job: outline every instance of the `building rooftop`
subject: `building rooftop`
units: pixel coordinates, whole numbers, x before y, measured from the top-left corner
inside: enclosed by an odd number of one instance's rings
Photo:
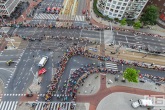
[[[0,3],[4,3],[8,0],[0,0]]]

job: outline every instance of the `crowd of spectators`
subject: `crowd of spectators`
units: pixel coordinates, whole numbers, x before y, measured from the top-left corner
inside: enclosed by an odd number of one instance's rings
[[[68,61],[72,56],[79,55],[90,58],[94,58],[98,60],[105,61],[110,61],[119,64],[129,65],[138,67],[154,69],[162,71],[165,71],[165,67],[159,66],[153,64],[149,65],[145,63],[133,61],[128,61],[120,59],[118,59],[108,56],[102,56],[90,53],[89,51],[84,49],[84,47],[72,46],[68,48],[66,53],[62,56],[60,61],[58,63],[59,67],[57,69],[56,73],[52,79],[47,92],[45,96],[45,100],[49,102],[53,95],[53,94],[57,89],[58,82],[60,79],[65,69],[66,65]],[[86,65],[83,67],[78,69],[72,73],[70,77],[66,80],[65,81],[63,88],[60,88],[60,91],[65,92],[63,91],[67,91],[64,96],[60,97],[62,96],[58,97],[61,98],[61,101],[67,101],[68,99],[68,97],[72,97],[72,100],[75,101],[77,92],[77,90],[80,85],[90,74],[95,73],[103,72],[106,73],[111,73],[116,74],[120,72],[114,72],[113,70],[105,68],[100,66],[94,67],[91,66],[96,64],[89,64],[91,65]],[[155,76],[157,77],[150,77],[148,78],[156,79],[160,82],[165,82],[165,77],[159,77]],[[150,75],[146,74],[149,76],[152,76]],[[65,88],[67,87],[68,89]]]

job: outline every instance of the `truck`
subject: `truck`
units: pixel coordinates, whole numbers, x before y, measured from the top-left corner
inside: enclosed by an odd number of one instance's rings
[[[48,56],[46,56],[42,57],[42,58],[38,64],[38,66],[42,68],[43,67],[44,67],[48,59]]]
[[[144,107],[150,108],[154,108],[154,106],[152,100],[146,99],[139,99],[139,100],[132,103],[132,107],[134,108],[138,108],[139,106]]]

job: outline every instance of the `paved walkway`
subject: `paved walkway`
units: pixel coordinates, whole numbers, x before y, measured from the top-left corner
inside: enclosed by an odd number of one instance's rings
[[[32,9],[43,0],[37,0],[37,2],[36,2],[32,0],[29,1],[30,4],[28,8],[22,13],[23,17],[21,16],[17,19],[16,20],[17,23],[22,22],[25,20],[32,20],[32,18],[31,17],[27,17],[26,13],[27,14],[29,14]],[[14,23],[14,21],[11,22]],[[23,18],[24,16],[24,20]]]
[[[96,94],[92,95],[79,95],[77,96],[77,100],[75,101],[80,102],[86,102],[84,103],[89,102],[90,104],[90,109],[88,110],[96,110],[97,107],[101,100],[108,95],[116,92],[122,92],[134,94],[143,95],[165,95],[165,93],[157,92],[146,90],[135,88],[123,86],[115,86],[108,88],[106,88],[106,84],[105,75],[103,76],[102,74],[101,79],[101,86],[99,90]]]
[[[116,92],[118,93],[113,93],[103,98],[103,100],[101,100],[96,109],[97,110],[121,110],[121,108],[125,110],[134,110],[132,106],[131,105],[134,100],[135,101],[137,101],[139,99],[143,99],[144,97],[140,95],[132,94],[128,93]],[[140,107],[135,110],[148,110],[144,107]],[[132,99],[133,101],[131,101],[129,100]]]
[[[87,9],[89,10],[89,14],[91,17],[90,22],[93,24],[102,28],[105,27],[110,26],[110,23],[107,21],[103,20],[100,18],[96,17],[95,13],[93,11],[93,0],[92,1],[90,0],[86,0],[87,2]],[[144,29],[139,29],[136,31],[146,32],[154,34],[157,34],[165,37],[165,33],[164,35],[165,31],[165,29],[162,28],[157,25],[153,26],[152,25],[152,29],[148,29],[142,28]],[[134,30],[133,27],[127,26],[122,26],[123,28],[128,29]],[[116,24],[112,23],[112,26],[115,27],[120,27],[121,29],[120,23]]]

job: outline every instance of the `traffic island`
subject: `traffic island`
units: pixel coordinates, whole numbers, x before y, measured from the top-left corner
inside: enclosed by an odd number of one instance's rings
[[[92,74],[86,79],[84,83],[82,83],[78,89],[78,95],[90,95],[94,94],[98,92],[100,87],[100,73],[95,73],[97,74]]]
[[[123,76],[121,74],[118,78],[118,81],[115,81],[115,79],[117,76],[118,75],[108,74],[106,76],[106,87],[109,88],[110,88],[114,86],[125,86],[130,87],[137,88],[145,90],[149,90],[159,92],[165,93],[164,89],[165,91],[165,85],[164,84],[160,86],[157,86],[155,83],[147,81],[143,83],[142,82],[134,83],[126,81],[127,82],[122,82],[122,80]]]

